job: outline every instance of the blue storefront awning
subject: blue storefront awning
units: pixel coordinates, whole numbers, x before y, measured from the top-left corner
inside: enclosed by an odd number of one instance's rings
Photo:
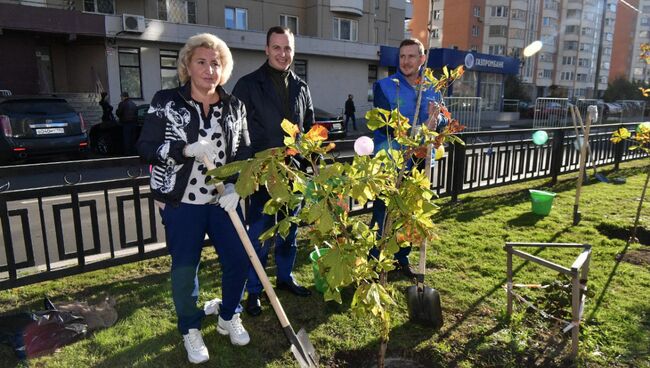
[[[518,74],[519,70],[519,60],[514,58],[453,49],[440,48],[430,49],[431,54],[429,58],[428,67],[433,68],[441,68],[446,65],[449,68],[455,68],[460,65],[464,65],[467,70],[503,74]],[[399,63],[399,48],[388,46],[380,46],[380,66],[389,66],[398,67]]]

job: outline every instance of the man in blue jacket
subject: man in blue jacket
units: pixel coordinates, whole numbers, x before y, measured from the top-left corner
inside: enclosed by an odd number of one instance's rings
[[[314,113],[309,89],[306,83],[289,69],[294,57],[294,36],[289,28],[278,26],[268,29],[265,50],[268,59],[259,69],[241,78],[233,89],[233,94],[241,100],[246,106],[249,131],[253,154],[274,147],[283,147],[285,134],[281,127],[281,122],[286,119],[299,126],[301,132],[307,131],[314,122]],[[308,297],[311,293],[308,289],[297,284],[292,274],[297,248],[296,238],[297,226],[292,224],[289,235],[284,239],[276,234],[275,241],[275,259],[277,267],[277,288],[287,290],[298,296]],[[267,241],[262,244],[258,239],[260,235],[274,224],[275,217],[262,213],[265,203],[271,198],[264,187],[252,195],[247,217],[250,236],[261,263],[266,266],[271,241]],[[251,266],[247,285],[248,297],[245,308],[248,314],[256,316],[261,313],[260,295],[263,289],[262,284]]]
[[[419,40],[411,38],[402,41],[399,48],[399,69],[396,73],[376,82],[373,88],[374,106],[382,109],[391,110],[398,108],[401,114],[412,124],[414,120],[417,103],[418,86],[417,81],[426,59],[423,45]],[[441,95],[432,88],[427,88],[422,91],[419,113],[418,125],[426,123],[430,129],[441,129],[448,123],[440,113],[439,104],[441,100]],[[389,143],[393,149],[400,149],[399,145],[392,137],[392,130],[388,129],[375,129],[373,138],[375,153],[389,148]],[[398,268],[407,278],[414,278],[416,274],[410,269],[408,257],[412,247],[404,247],[394,254]],[[371,226],[378,225],[381,236],[386,209],[384,201],[378,200],[373,205],[373,215],[371,221]],[[379,254],[378,249],[373,249],[370,254],[376,258]]]

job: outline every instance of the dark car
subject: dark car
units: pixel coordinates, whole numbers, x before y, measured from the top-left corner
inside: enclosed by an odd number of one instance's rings
[[[96,153],[104,155],[113,154],[124,154],[123,142],[122,125],[118,122],[114,120],[112,121],[105,121],[99,124],[94,125],[90,133],[90,139],[92,148]],[[144,121],[145,116],[149,108],[149,104],[142,104],[137,106],[137,116],[136,137],[139,137]]]
[[[329,139],[341,139],[346,137],[347,131],[344,122],[343,116],[330,113],[324,110],[318,108],[314,108],[315,118],[315,123],[322,125],[328,129],[329,133]]]
[[[5,163],[32,157],[63,153],[86,154],[88,147],[87,127],[81,114],[77,112],[62,98],[39,96],[9,96],[0,98],[0,162]]]

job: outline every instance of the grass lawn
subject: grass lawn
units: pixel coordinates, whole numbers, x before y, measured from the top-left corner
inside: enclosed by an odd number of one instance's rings
[[[557,193],[550,216],[542,217],[531,214],[527,188],[542,188],[544,181],[535,181],[463,195],[456,204],[444,199],[439,200],[441,210],[437,216],[440,237],[428,251],[426,284],[441,291],[445,323],[440,332],[424,328],[408,321],[403,290],[412,283],[395,275],[392,279],[398,292],[387,356],[411,359],[426,367],[512,367],[537,366],[650,367],[650,242],[641,238],[643,244],[626,245],[624,231],[632,225],[645,176],[641,161],[627,164],[617,173],[603,171],[610,176],[627,177],[627,183],[621,186],[593,181],[583,188],[581,204],[582,220],[578,226],[571,226],[576,174],[564,175],[551,190]],[[0,292],[0,313],[40,309],[43,295],[47,294],[54,302],[94,299],[106,292],[116,298],[119,317],[117,324],[49,356],[29,361],[33,367],[188,367],[182,341],[176,329],[170,292],[169,257],[150,260]],[[502,247],[508,242],[575,242],[592,244],[593,252],[588,286],[596,295],[587,299],[578,358],[573,362],[567,359],[570,348],[570,334],[561,334],[561,325],[528,310],[516,301],[513,318],[505,317],[506,295],[502,287],[506,276],[506,254]],[[305,328],[320,355],[323,367],[362,367],[371,365],[378,345],[375,331],[368,321],[355,319],[348,308],[352,292],[344,291],[344,304],[326,303],[318,292],[308,298],[298,298],[283,292],[278,293],[294,329]],[[235,347],[216,331],[216,317],[210,315],[204,322],[204,336],[212,358],[206,366],[231,367],[296,367],[286,340],[267,301],[261,317],[242,316],[253,341],[246,347]],[[202,287],[200,303],[220,295],[220,268],[214,252],[206,249],[200,277]],[[557,274],[538,266],[515,259],[515,282],[530,284],[557,280]],[[308,248],[303,241],[295,269],[297,277],[303,284],[313,287]],[[536,253],[540,256],[569,267],[580,251],[551,248]],[[0,350],[0,366],[15,366],[17,362],[9,348],[2,346]],[[546,290],[527,291],[530,299],[547,297]],[[640,225],[650,227],[646,208]],[[413,251],[411,263],[416,264],[418,251]]]

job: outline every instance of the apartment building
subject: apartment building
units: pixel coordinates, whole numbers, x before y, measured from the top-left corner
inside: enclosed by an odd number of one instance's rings
[[[433,19],[433,45],[468,50],[475,50],[487,54],[513,57],[519,60],[520,66],[519,75],[522,81],[530,86],[531,98],[553,95],[566,97],[589,98],[594,97],[594,87],[597,86],[599,96],[606,89],[611,67],[614,42],[614,29],[617,13],[617,0],[471,0],[460,2],[448,0],[421,1],[422,10],[414,13],[414,17],[424,18],[410,21],[410,32],[419,36],[423,25],[427,23],[430,14]],[[526,46],[537,40],[542,42],[542,49],[534,55],[527,57],[522,53]],[[438,30],[436,24],[442,24],[442,28]]]
[[[157,90],[178,85],[176,77],[176,60],[179,50],[188,37],[201,32],[214,33],[224,40],[232,50],[235,66],[231,80],[225,87],[231,89],[239,78],[259,67],[266,58],[264,52],[266,29],[279,24],[289,26],[296,35],[296,50],[294,70],[309,83],[315,106],[331,112],[340,112],[349,93],[356,97],[358,113],[369,107],[369,91],[373,82],[387,74],[387,68],[379,66],[379,45],[397,45],[404,37],[405,0],[148,0],[0,0],[0,89],[11,89],[15,94],[108,91],[113,104],[118,103],[120,91],[126,91],[141,103],[148,103]]]
[[[615,27],[611,66],[611,70],[609,78],[610,81],[621,76],[632,81],[638,81],[650,83],[650,68],[647,63],[640,59],[640,45],[644,43],[650,43],[650,0],[628,0],[624,3],[620,1],[617,6],[617,21]]]

